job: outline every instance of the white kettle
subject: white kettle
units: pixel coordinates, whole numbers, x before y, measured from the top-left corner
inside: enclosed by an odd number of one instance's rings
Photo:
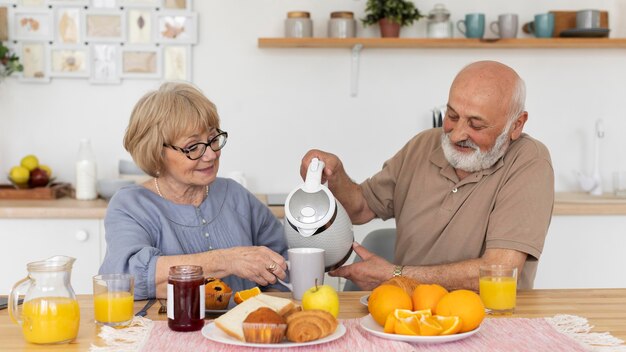
[[[289,248],[320,248],[325,250],[325,270],[329,271],[341,266],[349,257],[352,252],[352,244],[354,238],[351,220],[345,210],[326,186],[322,185],[321,178],[325,163],[314,157],[308,167],[304,183],[289,194],[285,202],[285,216],[284,231]]]

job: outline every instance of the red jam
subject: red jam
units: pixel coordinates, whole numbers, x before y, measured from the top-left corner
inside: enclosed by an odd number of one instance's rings
[[[204,279],[202,267],[190,265],[182,265],[170,267],[168,279],[168,326],[171,330],[185,332],[201,330],[204,325],[205,310],[204,303]]]

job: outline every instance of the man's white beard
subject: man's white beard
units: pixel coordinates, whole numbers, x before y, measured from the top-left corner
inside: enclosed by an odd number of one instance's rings
[[[511,126],[507,126],[502,133],[498,136],[494,145],[489,151],[484,152],[473,142],[469,139],[456,143],[458,146],[474,148],[474,152],[468,153],[464,153],[456,150],[449,138],[449,133],[442,133],[441,142],[444,154],[447,160],[455,169],[459,169],[468,172],[474,172],[487,169],[494,165],[505,153],[510,143],[510,139],[508,135]]]

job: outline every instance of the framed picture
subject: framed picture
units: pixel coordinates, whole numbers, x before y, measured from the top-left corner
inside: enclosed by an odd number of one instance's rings
[[[163,0],[163,8],[167,10],[186,10],[190,11],[191,10],[192,0]]]
[[[162,70],[162,61],[159,47],[129,46],[124,46],[122,49],[122,71],[121,76],[124,78],[160,78]]]
[[[34,42],[24,41],[17,44],[15,49],[23,66],[23,70],[19,78],[20,81],[29,82],[47,83],[50,82],[49,67],[49,48],[48,44],[41,42]]]
[[[156,15],[156,42],[161,43],[194,44],[197,42],[197,13],[181,12],[161,12]]]
[[[56,6],[62,5],[77,6],[85,6],[89,5],[89,0],[47,0],[47,4],[49,5]]]
[[[8,8],[6,7],[0,6],[0,41],[7,41],[8,39]]]
[[[111,11],[89,10],[83,12],[84,16],[83,27],[84,39],[89,42],[116,42],[120,43],[125,41],[126,28],[125,13],[124,11]]]
[[[115,0],[92,0],[91,3],[91,8],[110,9],[115,9],[117,6],[117,1]]]
[[[121,46],[118,44],[106,44],[91,44],[90,47],[91,51],[90,59],[91,63],[90,76],[90,82],[96,84],[117,84],[121,82]]]
[[[152,11],[144,8],[136,8],[132,9],[129,9],[127,13],[127,27],[128,33],[127,42],[133,44],[147,44],[153,42],[152,36],[153,32],[152,27]]]
[[[17,0],[0,0],[0,6],[5,5],[9,5],[16,4],[17,2]]]
[[[157,8],[161,6],[162,2],[162,0],[119,0],[119,4],[120,6],[129,7],[148,7]]]
[[[18,8],[10,10],[9,17],[10,24],[9,27],[9,37],[13,40],[28,40],[32,41],[34,40],[49,41],[53,40],[52,12],[45,9],[27,9]]]
[[[192,78],[191,71],[192,66],[191,45],[167,45],[162,48],[163,54],[163,74],[165,80],[174,80],[191,81]]]
[[[25,6],[28,7],[43,7],[46,5],[46,1],[44,0],[19,0],[19,5]]]
[[[55,42],[61,44],[78,44],[81,40],[80,31],[81,33],[81,12],[79,7],[59,7],[55,9],[55,20],[54,24],[56,31],[56,35]]]
[[[89,77],[89,50],[88,46],[55,46],[50,48],[50,77]]]

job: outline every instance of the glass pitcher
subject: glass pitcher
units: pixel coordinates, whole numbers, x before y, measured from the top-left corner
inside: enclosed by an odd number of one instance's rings
[[[443,4],[436,4],[433,9],[429,13],[427,19],[427,36],[430,38],[453,38],[453,28],[452,23],[450,20],[450,13]]]
[[[37,344],[53,344],[66,343],[75,339],[78,333],[80,318],[79,306],[73,289],[70,283],[71,271],[75,258],[64,256],[55,256],[44,260],[27,264],[28,276],[15,284],[9,296],[8,308],[10,316],[13,322],[21,326],[26,341]],[[21,310],[17,302],[21,295],[24,299]]]

